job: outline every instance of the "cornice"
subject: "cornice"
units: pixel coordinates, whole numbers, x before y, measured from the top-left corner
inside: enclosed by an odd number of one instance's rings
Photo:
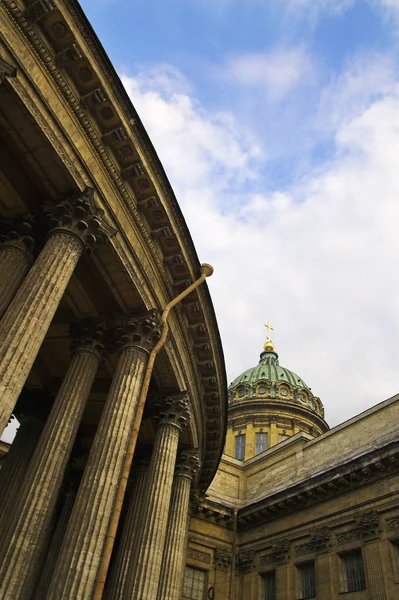
[[[399,458],[399,442],[394,442],[381,449],[375,450],[361,457],[307,479],[297,485],[289,487],[266,498],[238,510],[238,529],[242,530],[250,528],[318,503],[362,486],[374,483],[386,477],[393,475],[398,472]]]
[[[139,229],[170,298],[186,288],[198,276],[199,264],[195,249],[173,191],[149,138],[125,90],[101,45],[77,2],[73,0],[34,0],[29,3],[24,14],[14,0],[3,0],[2,5],[57,87],[61,97],[68,105],[83,135],[92,147],[116,193]],[[204,417],[205,437],[200,485],[204,491],[212,480],[222,454],[227,420],[226,380],[222,348],[215,315],[207,286],[203,284],[198,292],[191,294],[179,310],[187,318],[190,341],[187,347],[188,355],[195,355],[198,397],[204,396],[206,409]],[[66,10],[94,58],[96,67],[100,69],[109,84],[110,93],[101,85],[84,93],[77,86],[77,66],[91,68],[91,62],[62,15]],[[117,122],[107,129],[104,111],[102,121],[96,107],[106,102]],[[150,168],[149,173],[137,153],[137,145]],[[49,18],[53,36],[46,35],[45,23]],[[166,206],[155,191],[160,188]],[[124,117],[124,124],[118,118],[121,110]],[[111,96],[116,98],[117,106],[111,101]],[[74,79],[74,86],[70,85],[69,78]],[[175,236],[177,231],[182,242]],[[97,78],[93,69],[91,76]]]

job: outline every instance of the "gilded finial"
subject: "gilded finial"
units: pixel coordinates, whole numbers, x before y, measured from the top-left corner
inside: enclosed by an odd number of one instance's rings
[[[264,326],[268,328],[268,333],[266,342],[264,345],[264,350],[267,351],[273,351],[274,349],[274,345],[271,339],[271,333],[270,333],[273,329],[270,322],[269,322]]]

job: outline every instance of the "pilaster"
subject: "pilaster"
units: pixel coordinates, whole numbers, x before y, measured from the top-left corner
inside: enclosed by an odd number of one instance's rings
[[[0,558],[0,597],[11,598],[16,597],[30,597],[37,579],[41,559],[45,550],[45,544],[53,516],[55,506],[67,464],[86,403],[103,351],[104,326],[87,320],[71,327],[73,338],[71,363],[54,403],[21,485],[13,516],[6,533],[1,541]]]
[[[185,562],[185,552],[189,523],[189,509],[190,490],[192,482],[199,469],[200,464],[197,452],[184,452],[177,463],[173,483],[166,534],[157,600],[180,600],[182,592]]]
[[[31,368],[67,285],[79,259],[84,251],[90,251],[97,243],[105,243],[108,237],[116,232],[103,221],[102,212],[94,208],[93,191],[88,188],[82,193],[68,200],[46,207],[46,218],[49,228],[49,239],[24,280],[3,317],[0,326],[0,433],[4,430],[22,388]]]
[[[142,517],[142,526],[137,539],[137,551],[132,569],[129,574],[127,587],[128,597],[144,600],[153,600],[157,597],[166,533],[173,478],[179,437],[182,427],[187,425],[190,414],[187,393],[165,398],[160,408],[160,417],[150,465],[145,506]]]
[[[149,354],[151,350],[160,336],[160,322],[156,311],[152,311],[139,319],[127,318],[117,324],[120,350],[119,359],[88,460],[50,585],[47,598],[55,600],[78,598],[90,598],[93,591],[102,554],[123,469],[124,460],[128,447]]]

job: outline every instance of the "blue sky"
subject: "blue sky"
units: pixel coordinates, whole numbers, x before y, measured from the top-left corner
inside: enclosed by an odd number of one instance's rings
[[[332,426],[399,391],[396,354],[399,329],[397,264],[399,259],[398,225],[399,158],[399,0],[82,0],[82,6],[121,77],[147,129],[174,188],[202,261],[213,263],[216,272],[209,284],[220,324],[229,380],[257,362],[265,337],[264,323],[271,319],[281,364],[299,373],[325,403],[327,419]]]

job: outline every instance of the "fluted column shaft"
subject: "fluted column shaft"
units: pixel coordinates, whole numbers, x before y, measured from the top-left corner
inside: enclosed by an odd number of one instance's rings
[[[141,345],[131,345],[134,339],[139,338],[142,344],[144,334],[150,348],[155,344],[154,335],[159,339],[159,329],[153,320],[147,318],[140,323],[122,327],[124,342],[112,382],[74,506],[47,596],[54,600],[86,599],[91,597],[95,585],[97,573],[123,469],[124,459],[127,451],[148,358],[148,351]]]
[[[48,241],[26,277],[0,323],[0,435],[6,426],[15,404],[39,350],[62,296],[80,257],[86,249],[97,243],[103,243],[108,235],[112,235],[113,230],[102,223],[99,211],[95,212],[92,200],[92,193],[86,191],[74,198],[51,207],[47,213],[51,231]]]
[[[0,541],[0,598],[10,598],[30,597],[38,575],[37,568],[40,563],[61,484],[87,399],[100,361],[101,353],[100,345],[91,340],[82,344],[72,357],[71,363],[55,401],[31,460],[20,490],[19,497],[14,509],[14,514],[7,532]]]
[[[10,243],[0,245],[0,273],[2,273],[2,284],[0,288],[0,317],[2,316],[17,291],[27,272],[31,263],[31,255],[18,245]]]
[[[192,479],[199,467],[199,462],[196,454],[184,453],[178,463],[173,481],[172,492],[163,556],[157,600],[180,600],[182,595],[185,561],[185,552],[189,522],[189,504]]]
[[[76,490],[70,489],[65,495],[65,497],[59,517],[46,554],[46,558],[35,593],[34,598],[36,600],[42,600],[46,593],[59,552],[69,519],[76,496]]]
[[[6,457],[2,468],[0,471],[0,530],[2,530],[2,524],[4,519],[9,519],[9,513],[13,511],[28,465],[38,441],[43,427],[43,422],[35,417],[26,415],[21,418],[20,425]]]
[[[128,579],[127,588],[127,599],[136,598],[142,600],[156,600],[163,555],[173,478],[180,432],[182,423],[179,418],[185,410],[183,420],[188,419],[188,407],[186,399],[181,402],[181,407],[176,407],[176,401],[172,403],[173,407],[161,421],[158,427],[150,465],[144,508],[142,515],[142,526],[138,536],[136,554]]]
[[[146,499],[145,491],[148,479],[148,472],[149,464],[141,465],[134,469],[136,477],[134,486],[122,532],[120,541],[107,585],[107,591],[106,596],[107,600],[120,600],[125,597],[126,579],[134,553],[136,546],[137,538],[137,532],[139,528]]]
[[[64,232],[58,232],[50,237],[5,314],[0,325],[0,431],[3,431],[6,425],[45,336],[51,321],[77,263],[83,251],[82,243],[74,236]]]

